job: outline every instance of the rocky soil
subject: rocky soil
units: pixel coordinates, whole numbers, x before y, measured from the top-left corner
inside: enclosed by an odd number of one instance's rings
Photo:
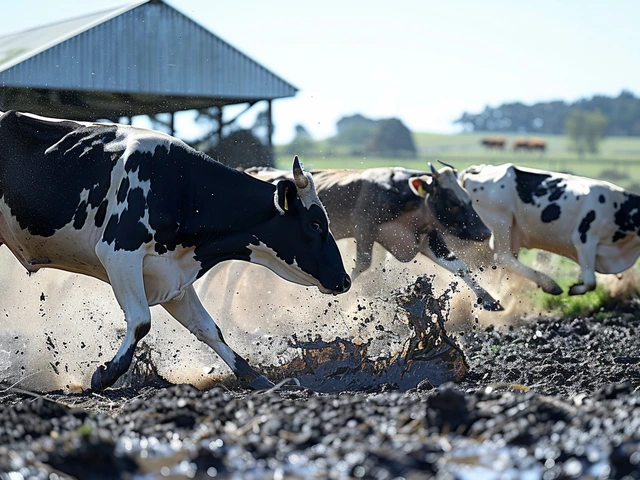
[[[455,337],[465,354],[469,372],[458,382],[435,386],[427,380],[401,393],[393,382],[378,384],[367,391],[331,393],[319,393],[309,390],[254,392],[221,385],[204,392],[187,385],[161,385],[109,390],[101,394],[34,394],[13,388],[0,391],[0,479],[38,478],[147,479],[164,478],[261,478],[490,479],[640,478],[640,306],[631,301],[616,312],[602,312],[596,317],[568,319],[545,317],[524,320],[505,328],[482,327]]]

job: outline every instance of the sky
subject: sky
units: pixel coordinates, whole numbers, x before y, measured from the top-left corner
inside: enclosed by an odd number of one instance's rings
[[[597,94],[618,95],[624,88],[640,96],[640,2],[636,0],[561,0],[512,1],[482,0],[393,0],[326,0],[319,2],[284,0],[169,0],[165,1],[298,88],[296,97],[274,101],[275,144],[291,141],[296,124],[302,124],[316,140],[334,135],[336,122],[343,116],[359,113],[374,119],[398,117],[413,131],[455,134],[461,127],[452,123],[465,111],[478,114],[486,105],[497,106],[506,102],[572,101]],[[89,1],[85,0],[0,0],[0,35],[126,4],[121,0]],[[179,124],[178,136],[192,137],[191,122]],[[244,127],[253,123],[252,114],[243,117]]]

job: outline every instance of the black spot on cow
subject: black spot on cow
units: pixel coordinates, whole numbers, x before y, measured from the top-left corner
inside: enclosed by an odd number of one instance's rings
[[[616,211],[614,219],[615,223],[620,231],[624,232],[639,231],[640,227],[640,196],[633,194],[625,195],[627,199],[622,203],[617,211]],[[617,208],[617,203],[614,202],[614,207]]]
[[[581,235],[580,236],[582,243],[587,243],[587,232],[589,231],[591,223],[595,220],[596,214],[594,210],[590,210],[587,214],[582,220],[578,228]]]
[[[516,186],[516,190],[522,202],[533,205],[535,204],[534,197],[540,197],[546,195],[549,191],[543,186],[543,182],[552,176],[548,175],[522,171],[514,167]]]
[[[566,183],[562,183],[562,179],[557,178],[546,181],[545,183],[550,192],[549,195],[548,200],[552,202],[559,199],[565,192],[566,188]]]
[[[516,189],[520,198],[524,203],[536,205],[535,197],[544,197],[548,195],[548,201],[553,202],[562,197],[565,193],[566,189],[566,185],[561,178],[554,178],[550,175],[527,172],[514,168],[516,179]],[[540,207],[540,203],[536,206]]]
[[[111,245],[115,241],[114,250],[123,250],[134,251],[141,247],[142,245],[151,241],[153,237],[141,220],[144,216],[146,208],[146,201],[143,190],[139,187],[129,190],[127,197],[127,206],[120,215],[113,214],[108,222],[102,239]]]
[[[95,216],[95,226],[99,228],[100,227],[104,224],[104,222],[108,205],[108,200],[104,199],[99,206]]]
[[[618,230],[618,231],[615,232],[612,238],[612,242],[614,243],[626,237],[626,233]]]
[[[125,176],[122,180],[118,189],[117,196],[117,203],[120,204],[124,202],[127,196],[130,184],[129,180],[127,176]]]
[[[79,209],[82,191],[89,191],[88,204],[96,208],[105,197],[110,185],[110,173],[115,162],[112,153],[105,151],[105,147],[116,138],[116,126],[105,125],[99,129],[85,127],[69,121],[49,122],[11,111],[0,116],[0,133],[3,143],[0,153],[0,170],[4,173],[0,178],[0,193],[21,228],[28,230],[31,234],[46,237],[52,236],[57,230],[74,221],[74,226],[84,222]],[[11,179],[11,184],[4,179]]]
[[[87,215],[87,202],[83,201],[78,205],[74,218],[74,222],[73,225],[76,230],[80,230],[84,225],[86,221]]]
[[[503,184],[499,186],[501,187],[499,188],[504,189],[505,187],[505,185]]]
[[[603,204],[605,203],[605,199],[604,195],[601,194],[599,197],[599,202]]]
[[[560,207],[556,203],[552,203],[547,206],[541,213],[541,222],[548,223],[558,219],[560,217],[561,211]]]

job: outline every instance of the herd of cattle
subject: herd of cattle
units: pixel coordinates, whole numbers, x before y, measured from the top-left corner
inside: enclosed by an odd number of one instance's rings
[[[579,263],[583,279],[568,291],[574,296],[595,289],[595,273],[618,273],[631,267],[640,255],[640,197],[609,183],[575,176],[506,165],[471,167],[459,172],[450,165],[418,171],[395,167],[358,170],[323,170],[305,173],[296,156],[291,171],[257,168],[242,172],[226,167],[169,135],[132,126],[51,119],[12,111],[0,115],[0,239],[30,273],[46,266],[83,274],[109,282],[127,322],[127,333],[117,354],[93,373],[90,387],[97,391],[112,385],[129,367],[137,343],[149,332],[151,321],[149,306],[159,304],[203,342],[211,347],[247,387],[264,388],[273,385],[225,343],[223,335],[196,295],[192,283],[218,263],[233,259],[262,264],[289,282],[318,287],[322,293],[338,294],[348,291],[352,281],[371,266],[373,245],[376,241],[401,262],[411,261],[420,253],[463,278],[487,310],[501,310],[500,302],[482,288],[472,270],[451,251],[444,234],[488,247],[496,265],[534,281],[545,293],[559,294],[562,290],[552,278],[517,261],[520,248],[539,248],[567,257]],[[357,243],[356,264],[349,277],[335,239],[353,237]]]
[[[544,139],[537,137],[533,137],[529,138],[518,138],[513,141],[512,146],[512,151],[519,151],[523,150],[528,151],[537,151],[542,152],[546,151],[546,143]],[[482,145],[490,149],[496,149],[505,150],[507,143],[505,137],[488,137],[481,140]]]

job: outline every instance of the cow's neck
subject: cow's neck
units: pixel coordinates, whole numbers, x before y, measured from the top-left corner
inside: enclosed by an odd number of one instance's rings
[[[183,230],[183,244],[195,246],[195,257],[201,264],[201,270],[198,274],[198,278],[218,263],[228,260],[241,260],[250,261],[251,251],[246,246],[259,243],[256,236],[261,227],[277,214],[273,204],[274,186],[216,163],[207,162],[201,169],[193,169],[189,182],[187,218]]]

